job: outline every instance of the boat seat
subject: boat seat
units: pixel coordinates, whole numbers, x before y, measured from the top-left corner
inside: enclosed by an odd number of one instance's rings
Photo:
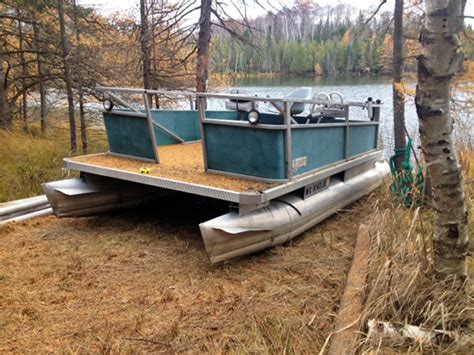
[[[342,109],[335,108],[335,109],[330,108],[328,109],[320,109],[315,112],[310,113],[307,117],[307,122],[305,123],[329,123],[324,120],[326,119],[333,118],[331,119],[340,118],[345,118],[346,114],[346,112]]]
[[[291,93],[284,98],[289,99],[295,99],[296,102],[292,102],[290,109],[290,113],[293,117],[293,115],[301,114],[305,109],[306,103],[298,102],[296,100],[310,100],[312,97],[312,88],[303,87],[296,90]],[[284,114],[284,102],[272,102],[272,104],[280,113]]]
[[[316,124],[335,123],[343,123],[344,121],[331,116],[317,115],[311,114],[306,117],[306,124],[313,124],[318,123]]]
[[[238,100],[234,99],[229,99],[229,100],[225,102],[225,108],[228,110],[242,112],[248,112],[256,107],[255,103],[251,101]],[[230,91],[230,94],[240,95],[253,96],[249,91],[243,89],[235,88]]]

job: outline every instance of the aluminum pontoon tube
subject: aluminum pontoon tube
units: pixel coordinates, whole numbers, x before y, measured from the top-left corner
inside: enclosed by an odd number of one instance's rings
[[[53,211],[51,207],[48,207],[43,209],[33,212],[14,217],[9,219],[0,221],[0,226],[8,223],[15,222],[20,222],[28,220],[35,218],[47,216],[53,214]]]
[[[88,216],[107,212],[119,209],[135,207],[163,197],[169,195],[170,192],[159,188],[116,179],[103,177],[92,175],[86,175],[85,178],[64,180],[46,183],[42,185],[43,190],[52,206],[54,213],[57,217],[73,217]]]
[[[47,197],[43,195],[12,201],[0,204],[0,217],[15,214],[26,210],[39,209],[45,208],[49,203]]]
[[[321,192],[305,200],[295,193],[289,194],[272,201],[267,207],[256,210],[240,216],[238,212],[232,212],[200,224],[200,228],[207,253],[212,263],[220,262],[251,253],[284,243],[302,233],[341,209],[377,188],[390,171],[387,163],[376,163],[376,167],[345,182],[338,182]]]

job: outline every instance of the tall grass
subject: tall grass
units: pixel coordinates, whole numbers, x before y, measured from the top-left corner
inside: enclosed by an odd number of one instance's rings
[[[460,291],[451,280],[439,280],[434,277],[432,240],[433,220],[432,210],[427,206],[408,209],[397,204],[386,189],[372,207],[372,217],[370,221],[372,241],[370,260],[369,291],[362,320],[365,327],[368,320],[386,321],[396,325],[414,325],[429,331],[440,330],[453,332],[457,341],[453,342],[441,338],[438,343],[426,344],[419,341],[401,341],[396,337],[382,339],[374,338],[366,339],[361,348],[363,353],[385,352],[390,348],[408,352],[433,352],[472,353],[474,344],[465,340],[474,335],[472,286],[470,282],[464,291]],[[472,211],[472,200],[474,196],[474,171],[472,167],[474,163],[474,151],[462,150],[460,154],[465,186],[468,211]],[[468,271],[471,276],[474,272],[472,257],[468,257]],[[469,229],[473,231],[474,221],[470,217]]]
[[[69,138],[69,130],[63,122],[57,121],[52,121],[46,133],[42,134],[36,124],[31,125],[28,134],[16,127],[12,132],[0,130],[0,202],[33,196],[41,193],[41,183],[61,179],[66,175],[63,169],[63,158],[70,155]],[[89,153],[107,150],[107,143],[104,132],[97,130],[89,130]],[[80,137],[80,131],[77,136]]]

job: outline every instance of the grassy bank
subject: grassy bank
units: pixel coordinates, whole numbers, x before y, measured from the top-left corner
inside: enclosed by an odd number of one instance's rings
[[[460,330],[471,320],[470,306],[471,289],[460,297],[436,284],[430,274],[431,261],[430,250],[431,210],[424,206],[413,223],[416,209],[407,209],[394,202],[387,185],[308,231],[288,244],[221,265],[213,266],[208,262],[197,226],[199,222],[220,214],[225,206],[197,200],[191,196],[173,197],[151,209],[130,211],[110,215],[76,219],[44,218],[1,228],[0,237],[0,298],[0,352],[64,352],[79,353],[102,352],[112,353],[151,352],[178,353],[317,353],[331,334],[352,256],[355,237],[360,223],[370,223],[372,243],[369,296],[363,319],[375,319],[421,325],[428,329],[440,328]],[[421,347],[417,344],[392,344],[368,342],[360,345],[366,351],[396,352],[417,351],[455,351],[468,354],[471,345]],[[474,197],[473,172],[470,167],[465,173],[469,202]],[[474,164],[474,153],[465,153],[463,160],[465,169]]]
[[[192,196],[174,197],[150,209],[124,212],[113,215],[74,219],[44,218],[3,228],[0,233],[0,293],[0,352],[31,352],[104,353],[229,353],[312,353],[321,347],[330,332],[344,284],[345,274],[350,266],[354,240],[360,220],[364,220],[371,211],[365,207],[371,200],[366,199],[354,204],[345,212],[314,228],[290,244],[217,266],[209,265],[197,224],[222,213],[221,207],[199,202]]]
[[[63,171],[63,158],[69,156],[69,132],[67,127],[64,123],[56,121],[50,121],[51,126],[44,135],[35,124],[30,126],[30,132],[26,133],[19,129],[15,129],[11,132],[0,130],[0,203],[7,201],[41,194],[41,183],[49,181],[53,181],[67,176],[67,172]],[[108,150],[104,132],[96,130],[88,130],[89,140],[89,153]],[[77,136],[80,137],[80,131]]]

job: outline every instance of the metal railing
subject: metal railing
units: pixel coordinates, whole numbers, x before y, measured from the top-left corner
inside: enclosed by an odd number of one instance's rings
[[[292,156],[292,129],[322,128],[335,127],[344,127],[344,159],[349,159],[349,130],[351,126],[363,126],[372,125],[377,126],[376,135],[378,137],[381,102],[369,99],[365,102],[347,101],[342,100],[337,103],[333,103],[323,98],[306,99],[266,97],[258,97],[249,95],[210,93],[195,93],[199,111],[203,152],[204,165],[206,170],[208,169],[205,145],[204,125],[209,124],[248,127],[259,129],[285,130],[285,165],[287,178],[291,179],[293,175]],[[245,121],[238,121],[211,119],[205,116],[206,99],[210,98],[219,99],[227,99],[235,101],[249,101],[253,103],[260,102],[283,103],[283,125],[262,124],[254,125]],[[321,105],[327,108],[340,108],[345,123],[320,123],[312,124],[295,122],[291,113],[291,107],[293,103],[301,103],[315,105]],[[367,109],[369,121],[359,122],[349,122],[349,106],[361,107]]]
[[[97,86],[96,90],[103,93],[105,99],[113,100],[120,105],[133,111],[134,115],[146,118],[153,145],[157,147],[156,139],[153,127],[158,128],[182,143],[185,141],[175,133],[158,123],[153,121],[148,95],[161,95],[169,98],[189,100],[191,109],[194,109],[194,101],[199,114],[204,166],[205,170],[208,170],[207,156],[205,146],[204,124],[225,125],[243,127],[251,127],[255,129],[262,129],[285,130],[285,163],[287,178],[291,179],[293,175],[291,143],[292,137],[292,129],[344,127],[345,144],[344,149],[344,158],[349,160],[349,130],[351,126],[363,126],[372,125],[377,126],[376,134],[378,138],[381,102],[378,100],[374,101],[370,98],[366,101],[347,101],[342,98],[338,102],[334,102],[321,95],[315,96],[311,99],[301,99],[285,97],[262,97],[238,94],[214,93],[197,93],[189,91],[173,91]],[[255,125],[245,121],[225,120],[206,118],[207,99],[224,99],[235,101],[247,101],[252,102],[254,107],[257,102],[283,103],[283,124],[261,124]],[[291,107],[293,103],[309,104],[313,108],[319,105],[323,110],[334,109],[339,110],[344,121],[343,123],[297,123],[291,113]],[[136,94],[142,96],[144,104],[145,112],[138,110],[121,98],[118,94]],[[349,107],[359,107],[367,110],[368,121],[349,122]],[[159,156],[155,148],[155,160],[159,164]]]

